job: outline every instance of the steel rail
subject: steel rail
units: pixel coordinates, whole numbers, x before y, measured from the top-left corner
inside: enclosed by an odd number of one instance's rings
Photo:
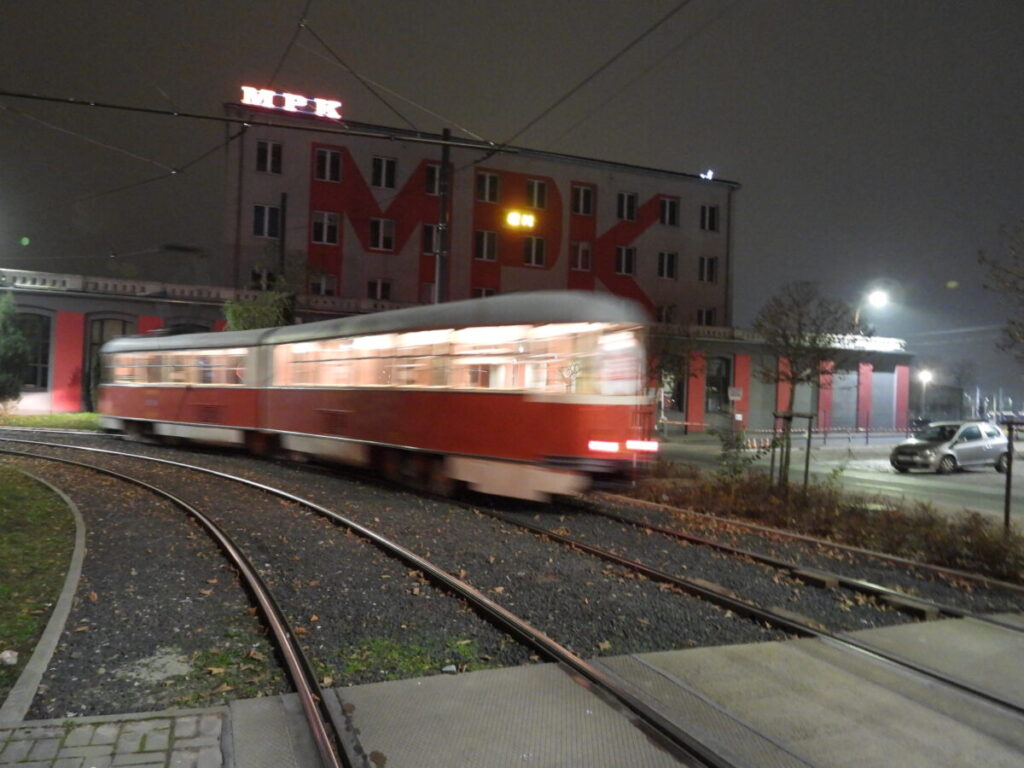
[[[680,577],[557,533],[545,528],[511,518],[500,512],[486,510],[476,506],[475,510],[483,514],[524,529],[600,558],[632,569],[650,578],[667,583],[751,618],[766,622],[780,629],[833,644],[847,650],[854,650],[869,658],[908,669],[1024,717],[1024,707],[1000,698],[962,681],[951,678],[940,671],[854,638],[845,633],[835,633],[758,606],[726,592],[710,588],[692,579]]]
[[[732,518],[726,518],[692,509],[679,507],[608,493],[597,493],[597,497],[604,497],[626,504],[649,507],[670,512],[680,512],[716,522],[748,529],[753,531],[766,533],[862,555],[868,556],[902,565],[906,565],[960,579],[982,583],[993,587],[1024,594],[1024,586],[974,573],[921,562],[889,554],[771,527]]]
[[[0,438],[11,442],[111,455],[168,465],[200,472],[249,486],[295,502],[316,511],[369,540],[389,554],[399,558],[428,575],[437,583],[471,603],[483,615],[561,665],[571,670],[612,697],[629,710],[647,727],[640,729],[655,737],[678,758],[688,758],[710,768],[739,768],[710,747],[663,715],[655,708],[614,681],[610,675],[576,655],[544,633],[490,599],[476,588],[394,541],[309,499],[249,479],[186,463],[99,448]],[[23,453],[28,457],[50,458],[36,454]]]
[[[325,713],[323,692],[308,660],[302,652],[295,634],[269,589],[246,557],[222,529],[202,512],[182,499],[145,481],[113,470],[66,458],[0,448],[0,453],[69,464],[111,476],[144,488],[164,498],[185,511],[202,525],[242,575],[250,592],[257,602],[265,622],[272,631],[299,698],[314,741],[326,768],[353,768],[344,751],[338,749],[337,733],[333,738],[328,729],[329,714]]]
[[[919,597],[869,581],[857,579],[816,567],[808,567],[768,555],[745,549],[657,524],[632,519],[611,511],[588,505],[586,508],[588,512],[639,528],[708,547],[726,553],[744,557],[792,573],[798,577],[800,571],[836,580],[838,584],[858,593],[882,597],[889,597],[908,600],[920,605],[936,609],[941,614],[955,618],[968,619],[990,624],[1015,632],[1024,632],[1024,626],[1012,624],[983,614],[979,614],[950,605]]]

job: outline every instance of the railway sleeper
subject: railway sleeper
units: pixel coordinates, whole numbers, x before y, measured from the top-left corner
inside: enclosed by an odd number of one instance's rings
[[[910,597],[887,595],[877,598],[881,601],[904,613],[911,615],[923,620],[929,621],[939,618],[940,614],[938,607],[928,603],[922,602]]]

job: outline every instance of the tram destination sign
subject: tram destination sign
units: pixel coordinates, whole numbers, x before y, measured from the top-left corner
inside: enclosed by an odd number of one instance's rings
[[[318,98],[313,98],[291,93],[285,93],[243,85],[241,86],[242,96],[241,103],[248,105],[296,113],[309,114],[314,116],[338,120],[343,119],[340,110],[342,105],[341,101]]]

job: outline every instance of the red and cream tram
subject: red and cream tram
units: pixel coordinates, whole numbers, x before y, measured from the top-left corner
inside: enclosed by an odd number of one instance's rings
[[[244,446],[256,453],[288,452],[379,469],[388,474],[410,477],[437,489],[457,480],[485,493],[532,499],[581,492],[597,481],[623,479],[647,464],[658,446],[652,439],[653,403],[646,390],[643,312],[637,305],[611,295],[580,292],[535,292],[509,294],[263,330],[118,338],[102,347],[104,377],[99,399],[103,428],[127,433]]]

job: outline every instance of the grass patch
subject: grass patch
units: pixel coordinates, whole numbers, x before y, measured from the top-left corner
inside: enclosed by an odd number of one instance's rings
[[[195,652],[188,660],[192,670],[186,675],[173,679],[175,698],[171,701],[174,706],[187,708],[217,705],[239,698],[253,698],[283,692],[288,688],[282,669],[275,663],[274,652],[267,639],[258,632],[259,627],[254,617],[251,621],[241,619],[238,626],[229,626],[217,646]]]
[[[18,664],[13,666],[0,665],[0,702],[6,697],[32,652],[44,628],[64,581],[74,542],[74,519],[64,502],[48,488],[8,467],[0,466],[0,607],[0,650],[15,650],[18,654]]]
[[[0,426],[23,427],[81,429],[100,430],[100,415],[92,412],[73,413],[35,414],[30,415],[8,414],[0,414]]]
[[[843,492],[836,479],[810,485],[805,496],[801,485],[791,485],[787,494],[772,485],[767,475],[755,470],[740,474],[702,473],[699,479],[680,479],[670,476],[652,477],[639,484],[632,494],[639,498],[726,517],[734,517],[854,546],[1018,583],[1024,583],[1024,535],[1018,532],[1005,533],[1001,523],[975,512],[939,513],[930,504]]]
[[[338,653],[341,659],[338,669],[339,683],[349,684],[372,680],[395,680],[437,674],[447,665],[454,665],[460,672],[477,670],[495,666],[488,657],[480,655],[476,640],[467,638],[446,640],[443,644],[432,642],[404,642],[388,638],[373,638],[363,641],[347,651]]]

